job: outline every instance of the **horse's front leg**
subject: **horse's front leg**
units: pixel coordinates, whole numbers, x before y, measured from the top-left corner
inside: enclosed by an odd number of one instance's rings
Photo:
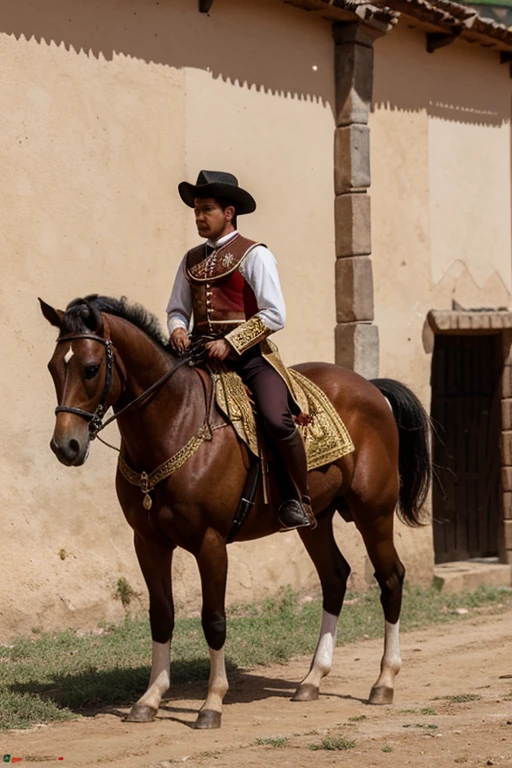
[[[334,507],[329,510],[325,510],[319,518],[317,528],[312,531],[305,528],[299,530],[299,534],[315,566],[321,582],[323,598],[323,612],[319,639],[309,672],[298,686],[292,698],[296,702],[318,700],[321,680],[331,671],[334,650],[336,645],[336,633],[339,615],[341,611],[346,590],[350,567],[338,548],[334,536],[332,522]]]
[[[174,625],[174,609],[172,593],[171,570],[172,550],[163,548],[153,543],[147,542],[135,533],[135,547],[140,566],[149,591],[149,610],[152,639],[152,667],[148,688],[141,698],[135,703],[126,719],[131,722],[151,722],[155,718],[163,696],[170,686],[170,647]]]
[[[208,529],[203,538],[199,551],[196,556],[201,578],[203,603],[202,610],[202,626],[209,649],[211,664],[207,698],[200,710],[194,728],[206,729],[220,728],[223,700],[228,688],[224,650],[226,634],[225,599],[227,571],[227,553],[225,541],[216,530]]]

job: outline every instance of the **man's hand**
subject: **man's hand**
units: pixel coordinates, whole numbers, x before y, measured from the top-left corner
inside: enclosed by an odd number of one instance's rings
[[[220,361],[224,361],[230,356],[233,351],[233,349],[229,343],[224,339],[221,339],[209,342],[205,346],[208,352],[208,356],[213,359],[216,359]]]
[[[176,328],[173,332],[170,339],[171,345],[175,351],[181,354],[190,346],[190,340],[187,331],[183,328]]]

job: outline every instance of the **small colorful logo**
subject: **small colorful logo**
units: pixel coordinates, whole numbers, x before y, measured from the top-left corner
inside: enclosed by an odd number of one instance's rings
[[[59,755],[59,757],[49,756],[34,755],[22,757],[16,756],[9,754],[2,754],[2,763],[10,764],[15,763],[19,763],[23,761],[28,762],[45,762],[62,761],[65,759]]]

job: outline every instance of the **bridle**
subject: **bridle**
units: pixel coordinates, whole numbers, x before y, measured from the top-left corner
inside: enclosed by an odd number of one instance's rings
[[[55,414],[63,413],[70,413],[84,419],[88,422],[89,436],[90,440],[95,439],[99,432],[121,416],[124,412],[143,401],[167,381],[185,364],[195,365],[205,352],[205,344],[214,337],[202,337],[191,345],[180,361],[147,389],[104,422],[103,419],[107,409],[105,407],[113,382],[114,360],[114,351],[112,341],[93,333],[76,333],[62,336],[57,339],[57,344],[78,340],[89,339],[105,345],[105,352],[106,370],[103,390],[98,404],[93,412],[73,406],[59,405],[55,408]]]
[[[81,333],[77,334],[69,334],[58,338],[57,344],[79,340],[89,339],[100,343],[105,346],[105,350],[106,370],[103,390],[98,404],[93,413],[77,407],[64,405],[58,405],[55,409],[55,415],[64,412],[76,415],[86,420],[89,424],[89,429],[90,439],[94,439],[99,432],[107,425],[103,423],[103,418],[105,414],[105,405],[112,386],[113,379],[114,355],[111,340],[92,333]]]

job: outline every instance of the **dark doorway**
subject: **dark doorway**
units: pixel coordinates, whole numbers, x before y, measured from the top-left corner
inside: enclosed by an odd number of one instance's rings
[[[500,334],[488,335],[436,335],[431,376],[432,396],[431,415],[434,423],[433,454],[436,472],[433,488],[433,522],[435,557],[437,563],[498,555],[498,539],[501,516],[501,466],[500,445],[501,423],[501,395],[500,378],[503,366]]]

